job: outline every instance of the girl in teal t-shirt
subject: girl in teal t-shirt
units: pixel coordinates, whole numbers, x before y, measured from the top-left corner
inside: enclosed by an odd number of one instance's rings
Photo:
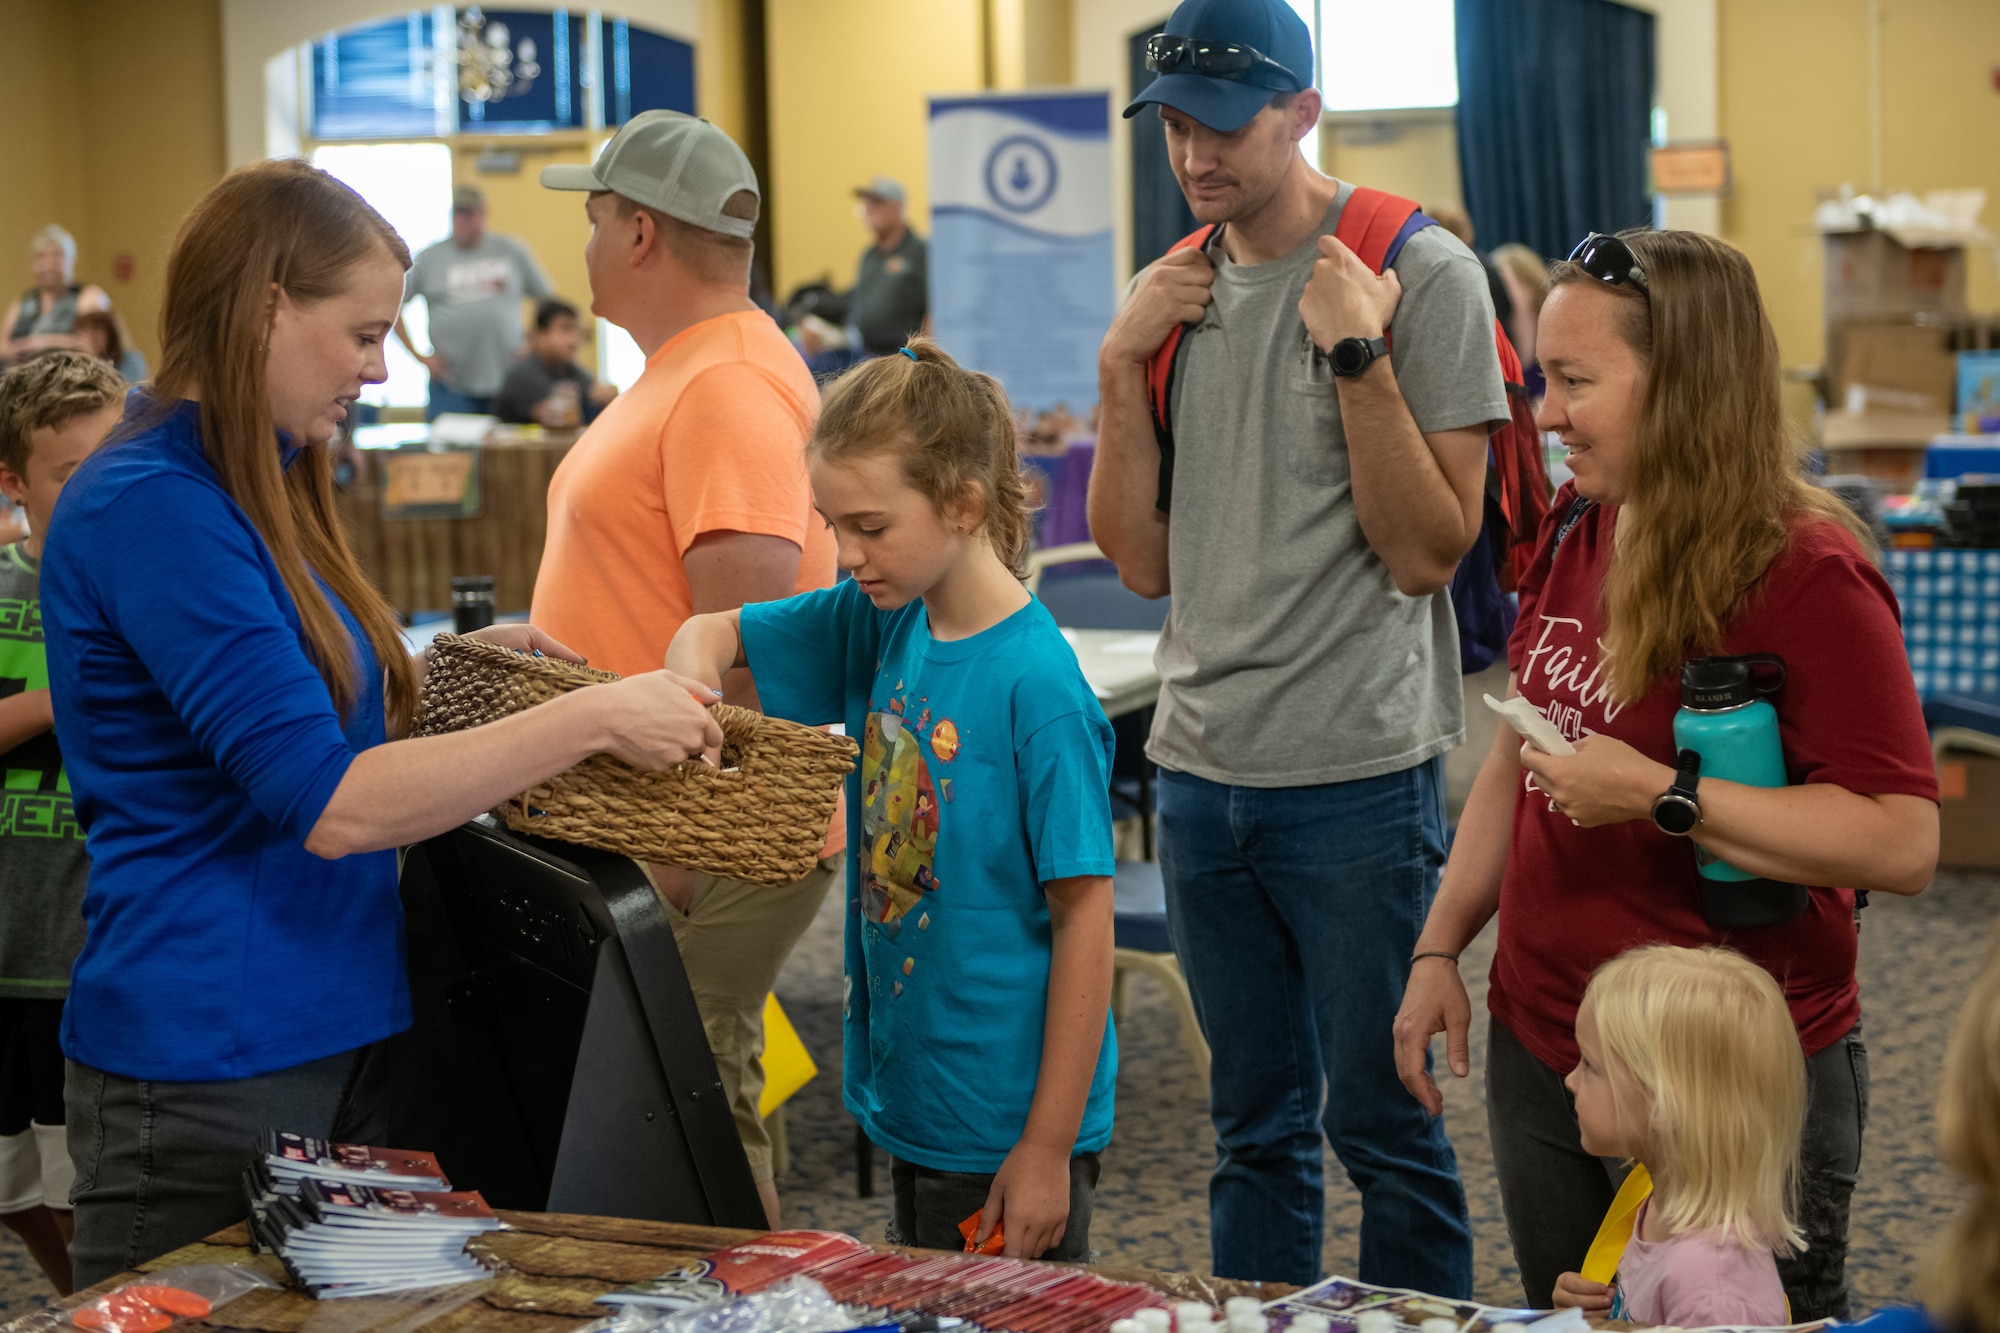
[[[1019,580],[1030,518],[1010,406],[995,380],[961,368],[931,342],[914,340],[903,352],[864,363],[830,389],[808,450],[816,506],[837,534],[840,568],[853,577],[827,590],[688,620],[667,653],[668,667],[716,684],[730,668],[749,666],[766,712],[808,724],[842,723],[861,744],[861,764],[849,782],[850,912],[847,923],[844,1100],[871,1139],[893,1153],[894,1242],[958,1249],[960,1222],[977,1212],[980,1243],[1000,1229],[1008,1256],[1085,1259],[1098,1155],[1111,1133],[1116,1041],[1108,1019],[1112,972],[1111,730],[1061,631]]]

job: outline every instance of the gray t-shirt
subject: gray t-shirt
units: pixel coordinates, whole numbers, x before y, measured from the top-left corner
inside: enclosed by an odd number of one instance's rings
[[[481,398],[497,392],[523,336],[522,298],[542,299],[553,294],[553,288],[525,244],[514,237],[488,232],[477,247],[459,248],[449,238],[424,249],[417,256],[407,278],[405,301],[422,295],[428,307],[430,337],[434,350],[449,363],[449,388]]]
[[[1413,599],[1400,592],[1356,521],[1336,387],[1330,365],[1314,348],[1296,307],[1317,255],[1317,234],[1332,234],[1352,187],[1342,183],[1318,233],[1282,260],[1235,265],[1215,245],[1213,300],[1202,323],[1189,331],[1171,405],[1176,453],[1168,547],[1173,604],[1156,657],[1163,690],[1147,754],[1164,767],[1232,785],[1273,788],[1362,779],[1410,767],[1460,744],[1464,727],[1456,630],[1448,592]],[[1391,334],[1394,373],[1418,430],[1428,433],[1503,421],[1510,413],[1492,334],[1493,310],[1483,267],[1468,249],[1438,226],[1412,236],[1393,265],[1403,287]]]
[[[0,776],[6,787],[0,805],[0,957],[0,998],[61,999],[67,992],[72,964],[84,941],[85,927],[81,909],[89,868],[84,834],[77,822],[56,736],[49,730],[0,755]],[[18,543],[0,547],[0,698],[49,686],[35,564]]]

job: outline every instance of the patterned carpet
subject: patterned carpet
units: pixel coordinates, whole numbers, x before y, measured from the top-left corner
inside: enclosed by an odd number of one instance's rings
[[[1861,1311],[1911,1296],[1918,1257],[1958,1202],[1958,1190],[1933,1156],[1932,1112],[1937,1074],[1952,1020],[2000,914],[2000,874],[1945,873],[1915,900],[1878,896],[1864,915],[1860,967],[1874,1089],[1861,1180],[1853,1211],[1851,1275]],[[1105,1156],[1093,1238],[1103,1259],[1164,1269],[1207,1271],[1206,1180],[1214,1157],[1204,1092],[1181,1045],[1165,992],[1150,979],[1134,976],[1128,986],[1115,1138]],[[823,1070],[787,1108],[792,1168],[782,1183],[787,1223],[847,1231],[879,1240],[887,1215],[887,1160],[877,1158],[875,1198],[857,1198],[853,1124],[839,1102],[842,901],[832,894],[779,980],[778,994]],[[1475,1296],[1500,1305],[1520,1300],[1493,1179],[1478,1075],[1483,1066],[1484,1029],[1475,1025],[1472,1080],[1447,1085],[1447,1119],[1467,1189],[1475,1238]],[[1329,1157],[1327,1271],[1354,1273],[1359,1223],[1358,1198]],[[38,1307],[54,1295],[10,1233],[0,1232],[0,1319]],[[1469,711],[1475,734],[1450,764],[1455,807],[1491,735],[1484,707]],[[1464,971],[1481,1014],[1491,930],[1467,955]],[[1504,686],[1504,680],[1469,679],[1468,696]]]
[[[2000,914],[2000,874],[1944,874],[1915,900],[1878,897],[1863,916],[1861,971],[1873,1089],[1861,1180],[1853,1210],[1851,1275],[1859,1312],[1911,1297],[1918,1256],[1957,1204],[1958,1190],[1933,1156],[1932,1110],[1937,1074],[1953,1017]],[[1121,1037],[1116,1137],[1105,1155],[1092,1239],[1104,1259],[1155,1268],[1206,1271],[1209,1263],[1206,1183],[1214,1155],[1204,1093],[1181,1046],[1164,990],[1146,978],[1133,977]],[[781,1182],[788,1223],[847,1231],[878,1240],[887,1216],[887,1170],[878,1158],[875,1199],[856,1198],[852,1123],[837,1099],[840,911],[831,899],[780,980],[778,994],[824,1071],[790,1105],[791,1174]],[[1493,1177],[1480,1082],[1485,1047],[1483,1024],[1474,1027],[1473,1078],[1446,1085],[1447,1121],[1466,1185],[1475,1241],[1475,1296],[1492,1304],[1515,1304],[1521,1299]],[[1359,1199],[1328,1156],[1326,1271],[1354,1273],[1358,1245]],[[1483,1014],[1484,979],[1493,943],[1490,929],[1465,959],[1476,1011]]]

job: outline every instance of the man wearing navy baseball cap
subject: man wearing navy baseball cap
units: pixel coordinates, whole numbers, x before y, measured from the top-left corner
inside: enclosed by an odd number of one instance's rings
[[[1445,1128],[1399,1082],[1391,1031],[1412,969],[1455,967],[1451,957],[1412,958],[1444,860],[1443,756],[1465,738],[1456,631],[1446,584],[1480,531],[1488,433],[1509,418],[1483,267],[1457,239],[1421,222],[1379,276],[1335,235],[1356,187],[1320,174],[1298,148],[1321,116],[1310,33],[1283,0],[1185,0],[1147,47],[1154,78],[1124,112],[1160,116],[1173,172],[1196,218],[1214,230],[1146,267],[1134,280],[1100,350],[1101,426],[1088,508],[1093,535],[1131,588],[1175,603],[1156,656],[1163,687],[1147,752],[1162,769],[1156,805],[1172,935],[1213,1053],[1211,1104],[1220,1150],[1210,1194],[1213,1269],[1220,1276],[1308,1283],[1319,1277],[1324,1225],[1322,1127],[1363,1200],[1358,1276],[1368,1282],[1467,1297],[1472,1279],[1467,1209]],[[1356,204],[1354,219],[1373,216],[1380,195]]]

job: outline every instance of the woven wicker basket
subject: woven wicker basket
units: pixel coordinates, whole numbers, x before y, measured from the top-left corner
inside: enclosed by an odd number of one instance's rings
[[[713,710],[726,738],[720,769],[695,760],[658,772],[642,772],[606,754],[596,755],[500,806],[493,814],[518,832],[558,839],[765,886],[792,883],[813,869],[834,813],[842,780],[854,767],[854,741],[738,708],[717,704]],[[580,689],[620,679],[612,673],[512,650],[475,639],[437,635],[414,735],[433,735],[478,726]]]

